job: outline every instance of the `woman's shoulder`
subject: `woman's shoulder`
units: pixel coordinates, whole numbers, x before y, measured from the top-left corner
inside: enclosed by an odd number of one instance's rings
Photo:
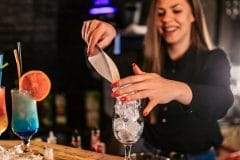
[[[210,50],[209,53],[211,56],[226,56],[226,52],[222,49],[220,48],[217,48]]]
[[[206,69],[216,67],[223,66],[225,67],[230,65],[230,62],[228,56],[224,50],[220,48],[215,48],[211,50],[203,49],[196,49],[192,51],[196,51],[192,53],[193,57],[195,57],[193,61],[189,63],[196,63],[196,65],[202,68]]]
[[[216,48],[211,50],[204,52],[206,53],[202,55],[204,55],[203,57],[205,58],[203,58],[206,63],[211,65],[214,64],[216,65],[217,64],[221,65],[226,64],[228,64],[229,66],[230,61],[228,56],[224,50],[220,48]]]
[[[220,48],[215,48],[215,49],[204,51],[202,51],[202,54],[200,54],[205,60],[205,58],[210,59],[208,58],[212,59],[211,58],[215,59],[219,59],[217,58],[222,59],[222,58],[224,59],[228,59],[228,56],[224,50]]]

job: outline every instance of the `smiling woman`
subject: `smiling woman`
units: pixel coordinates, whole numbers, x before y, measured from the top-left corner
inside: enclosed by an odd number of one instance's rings
[[[147,118],[143,134],[144,141],[141,152],[156,152],[160,150],[163,155],[173,158],[178,158],[183,157],[189,160],[195,160],[206,159],[213,160],[216,158],[213,148],[221,145],[223,139],[218,124],[217,120],[224,116],[233,102],[233,96],[230,87],[230,64],[224,51],[219,49],[214,49],[210,40],[200,0],[153,0],[149,12],[147,23],[147,31],[144,42],[144,55],[143,70],[135,64],[132,65],[133,75],[125,77],[113,83],[112,86],[117,88],[111,95],[114,97],[121,97],[120,100],[124,102],[139,99],[143,99],[143,115]],[[85,21],[82,30],[82,36],[88,46],[88,56],[94,54],[90,51],[97,45],[101,47],[105,47],[110,44],[115,34],[115,30],[110,24],[96,20]],[[133,84],[122,89],[122,86],[128,84]],[[125,93],[133,93],[128,95]]]

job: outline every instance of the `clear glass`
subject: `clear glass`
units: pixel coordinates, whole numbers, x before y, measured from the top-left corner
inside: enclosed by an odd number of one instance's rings
[[[142,110],[140,100],[131,101],[125,102],[121,102],[121,101],[117,99],[115,104],[114,107],[113,121],[112,125],[115,138],[121,143],[124,145],[125,153],[125,160],[130,160],[131,150],[132,144],[137,142],[141,136],[144,126],[144,122],[142,114]]]
[[[7,129],[8,125],[8,119],[6,106],[5,95],[5,87],[1,86],[0,89],[0,137],[2,133]],[[5,150],[2,146],[0,146],[0,150],[1,152]]]
[[[11,91],[12,105],[12,120],[11,124],[12,130],[22,141],[22,144],[20,145],[22,152],[18,153],[20,157],[34,157],[35,153],[30,149],[30,140],[33,135],[37,132],[39,127],[39,123],[37,109],[37,105],[36,100],[34,100],[30,94],[26,91],[16,89],[12,89]]]

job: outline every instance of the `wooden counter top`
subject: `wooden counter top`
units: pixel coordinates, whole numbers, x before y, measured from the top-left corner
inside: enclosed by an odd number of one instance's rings
[[[124,158],[122,157],[109,155],[107,154],[103,154],[90,151],[77,148],[70,147],[62,145],[56,144],[47,144],[46,142],[32,141],[31,140],[30,148],[34,150],[39,152],[43,154],[44,152],[44,148],[47,146],[53,149],[54,155],[54,160],[123,160]],[[21,143],[20,141],[6,140],[0,140],[0,145],[5,147],[8,148],[13,147],[11,146],[17,145]]]
[[[223,144],[225,146],[227,146],[231,148],[236,150],[240,150],[240,125],[230,125],[228,126],[223,126],[221,127],[221,131],[223,135],[224,139]]]

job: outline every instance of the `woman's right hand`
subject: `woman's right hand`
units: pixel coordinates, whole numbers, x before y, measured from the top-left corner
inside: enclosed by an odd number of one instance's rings
[[[84,23],[82,29],[82,37],[87,44],[87,56],[91,56],[91,55],[94,51],[95,46],[97,45],[101,48],[104,48],[108,46],[116,35],[116,31],[114,27],[110,24],[99,20],[87,20],[89,21],[84,21]]]

